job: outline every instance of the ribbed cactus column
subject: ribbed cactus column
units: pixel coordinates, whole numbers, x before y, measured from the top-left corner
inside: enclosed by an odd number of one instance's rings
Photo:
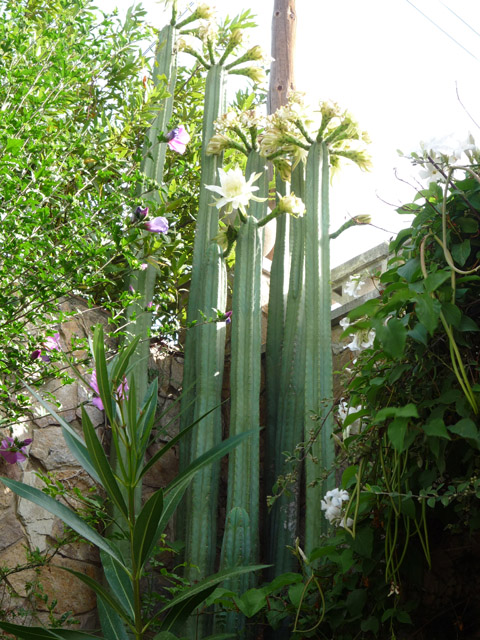
[[[332,375],[331,328],[330,312],[331,300],[329,234],[329,159],[327,145],[322,142],[314,142],[308,153],[306,168],[305,202],[306,206],[305,279],[305,322],[306,326],[305,393],[305,446],[310,447],[306,462],[306,504],[305,545],[307,554],[314,548],[321,533],[326,531],[326,522],[321,510],[321,500],[327,490],[333,486],[334,478],[325,479],[321,477],[325,470],[330,470],[334,459],[334,444],[331,437],[333,422],[331,407],[333,398]]]
[[[192,460],[196,459],[222,440],[222,418],[220,402],[223,379],[225,341],[225,322],[205,322],[194,326],[191,330],[195,335],[196,361],[196,397],[193,419],[199,422],[191,434],[190,453]],[[186,567],[185,577],[193,583],[214,572],[217,546],[217,504],[219,484],[220,464],[217,462],[198,472],[194,477],[187,491],[185,532],[185,558],[193,562],[196,567]],[[226,270],[221,248],[215,243],[211,243],[208,247],[203,267],[203,275],[201,289],[202,310],[208,318],[216,315],[216,310],[225,310],[227,292],[226,277]],[[212,617],[202,616],[198,621],[191,619],[187,628],[190,633],[201,631],[201,638],[208,633],[213,623]]]
[[[153,81],[156,87],[159,82],[163,82],[163,77],[168,78],[168,89],[171,96],[166,98],[148,132],[144,146],[141,170],[149,182],[154,181],[158,184],[162,184],[167,144],[158,142],[158,135],[166,132],[172,114],[176,73],[176,56],[174,52],[175,28],[172,23],[160,31],[153,71]],[[126,341],[129,342],[139,336],[140,340],[136,350],[131,373],[135,376],[137,393],[137,402],[142,404],[148,384],[148,363],[150,343],[149,338],[152,319],[152,312],[148,310],[147,305],[152,302],[157,270],[151,263],[144,271],[140,270],[133,273],[130,279],[129,285],[140,297],[132,302],[126,311],[127,321]],[[151,189],[145,193],[145,185],[141,185],[139,189],[143,200],[161,203],[161,198],[158,189]]]
[[[252,563],[258,555],[259,464],[259,410],[261,339],[261,313],[260,302],[261,268],[262,257],[260,231],[254,217],[249,215],[246,223],[241,225],[236,246],[236,259],[235,278],[232,311],[233,309],[231,359],[231,411],[230,436],[253,429],[257,432],[238,448],[229,458],[227,513],[234,507],[240,507],[245,509],[250,518]]]
[[[214,132],[214,122],[225,110],[225,71],[222,66],[214,65],[208,71],[206,82],[202,137],[203,143],[202,147],[199,207],[195,235],[192,268],[192,276],[190,288],[187,318],[187,324],[200,320],[199,310],[203,308],[201,296],[204,262],[208,246],[218,232],[218,210],[214,207],[210,206],[211,200],[209,193],[205,188],[206,184],[211,185],[218,184],[218,168],[222,166],[222,155],[206,155],[207,144]],[[181,428],[186,428],[193,420],[194,410],[192,402],[196,395],[195,384],[197,378],[195,350],[196,333],[189,329],[186,334],[182,405]],[[191,458],[189,452],[189,439],[184,439],[180,454],[180,464],[183,469]]]
[[[293,452],[298,444],[303,438],[304,411],[305,350],[305,295],[304,286],[305,228],[306,222],[305,217],[290,220],[291,254],[291,261],[286,310],[284,336],[282,343],[281,363],[277,370],[273,369],[270,374],[274,376],[277,382],[276,400],[277,408],[267,454],[272,457],[274,480],[293,471],[297,471],[297,476],[291,479],[286,491],[277,498],[270,512],[268,521],[269,529],[268,562],[273,565],[270,571],[272,577],[295,569],[295,559],[293,554],[287,552],[287,546],[294,546],[295,540],[299,534],[299,516],[300,478],[299,469],[287,465],[283,452]],[[298,198],[304,199],[304,167],[302,163],[294,171],[292,177],[292,190]],[[267,393],[272,388],[267,386]]]
[[[266,482],[267,492],[270,493],[277,476],[277,461],[278,457],[277,438],[277,418],[280,393],[280,380],[278,373],[281,368],[284,334],[286,303],[290,264],[290,248],[289,233],[291,221],[289,216],[279,216],[276,221],[275,245],[270,274],[270,281],[266,346],[266,389],[267,419],[265,465]],[[277,193],[285,196],[287,189],[287,184],[277,177],[276,184]]]

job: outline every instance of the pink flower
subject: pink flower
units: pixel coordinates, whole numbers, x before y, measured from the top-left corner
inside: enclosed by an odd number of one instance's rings
[[[186,146],[190,141],[190,137],[187,131],[183,126],[179,126],[171,131],[166,135],[167,143],[170,149],[178,153],[182,154],[185,152]]]
[[[152,308],[154,304],[153,301],[151,301],[147,303],[147,309],[151,309]]]
[[[93,370],[90,380],[90,386],[96,395],[92,400],[92,404],[102,411],[104,410],[104,406],[102,401],[100,397],[99,389],[97,381],[96,371]],[[119,400],[125,396],[127,398],[127,393],[129,389],[128,384],[126,377],[125,376],[123,380],[120,384],[117,389],[117,394]]]
[[[167,219],[163,217],[159,216],[150,221],[147,221],[144,225],[147,230],[151,232],[158,233],[166,233],[169,227]]]
[[[50,356],[46,353],[42,352],[43,349],[50,351],[61,351],[60,339],[60,335],[57,331],[53,336],[48,336],[45,341],[42,345],[42,349],[38,349],[34,350],[30,357],[32,361],[40,357],[42,361],[46,362],[50,362]]]
[[[142,263],[139,268],[141,269],[139,270],[143,270],[142,271],[147,269],[148,268],[148,264],[146,263]]]
[[[32,441],[32,439],[27,439],[23,441],[19,441],[18,439],[7,436],[2,440],[0,448],[0,454],[9,464],[13,464],[18,461],[23,462],[26,458],[26,448]]]

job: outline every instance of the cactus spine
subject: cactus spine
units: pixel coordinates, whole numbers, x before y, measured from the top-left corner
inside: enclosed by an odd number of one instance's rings
[[[326,522],[321,510],[321,501],[326,490],[331,487],[333,478],[326,482],[321,475],[332,467],[334,457],[334,445],[331,437],[333,425],[331,406],[333,397],[330,308],[331,302],[329,236],[329,159],[327,145],[323,142],[314,142],[307,154],[305,200],[306,208],[305,277],[305,322],[306,326],[305,391],[305,446],[310,448],[305,470],[307,490],[305,536],[306,553],[313,549],[320,533],[326,532]]]

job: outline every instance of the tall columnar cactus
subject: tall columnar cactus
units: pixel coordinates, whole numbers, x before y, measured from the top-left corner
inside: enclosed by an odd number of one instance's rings
[[[196,383],[196,393],[197,399],[194,409],[194,421],[200,420],[199,427],[193,431],[190,446],[190,454],[194,460],[220,442],[222,437],[222,418],[219,403],[222,389],[225,342],[225,321],[201,323],[191,329],[195,336],[197,378]],[[188,490],[186,530],[185,544],[188,551],[188,555],[200,569],[200,578],[213,571],[216,552],[216,536],[217,502],[219,482],[219,465],[216,464],[196,475]],[[215,316],[217,310],[225,309],[227,289],[226,284],[226,270],[221,248],[215,243],[211,243],[207,250],[202,286],[201,296],[205,314],[209,317]],[[199,578],[199,571],[195,568],[189,568],[185,575],[195,581]]]
[[[279,458],[277,451],[277,419],[280,394],[280,380],[278,373],[281,368],[285,325],[286,303],[291,255],[290,238],[290,226],[291,222],[289,216],[280,216],[276,222],[275,247],[271,266],[266,344],[266,391],[267,415],[265,465],[265,471],[267,492],[271,492],[272,487],[278,476],[277,462]],[[286,195],[288,185],[277,175],[276,182],[277,194]]]
[[[320,533],[326,531],[327,523],[321,511],[321,501],[327,489],[334,486],[335,478],[331,475],[326,479],[319,479],[325,470],[331,470],[334,458],[334,444],[331,438],[333,426],[333,393],[330,308],[331,302],[329,235],[329,159],[327,145],[323,142],[315,142],[309,150],[306,167],[306,187],[305,200],[307,212],[306,221],[305,256],[305,309],[306,327],[305,342],[306,346],[305,369],[305,442],[309,450],[305,470],[308,495],[306,506],[305,545],[307,551],[311,551]]]
[[[199,205],[194,244],[192,271],[187,317],[187,324],[201,321],[201,312],[205,312],[206,305],[202,298],[202,281],[204,277],[205,263],[207,248],[218,231],[218,214],[214,207],[210,207],[210,195],[205,188],[205,184],[216,184],[218,179],[218,170],[222,165],[222,155],[206,155],[207,142],[213,134],[214,121],[225,111],[225,70],[222,66],[216,65],[211,67],[207,73],[202,134],[202,156]],[[189,329],[186,335],[183,385],[184,391],[182,402],[181,429],[187,428],[192,421],[195,411],[194,400],[197,396],[196,385],[198,373],[196,363],[196,346],[197,334]],[[185,438],[180,453],[180,465],[183,469],[191,461],[190,446],[190,438]],[[223,364],[219,371],[211,371],[208,375],[223,377]],[[220,394],[214,403],[219,404]]]
[[[338,105],[320,104],[321,121],[315,122],[309,114],[300,94],[292,94],[288,105],[279,109],[271,118],[262,143],[264,155],[277,161],[280,173],[288,173],[284,162],[291,162],[294,168],[306,161],[305,186],[297,182],[294,189],[305,196],[306,211],[305,220],[291,223],[292,263],[283,340],[279,347],[281,354],[280,378],[276,397],[268,400],[268,407],[277,401],[272,414],[274,418],[269,439],[276,458],[271,464],[274,475],[286,475],[282,451],[293,452],[302,438],[306,455],[306,549],[311,550],[319,540],[320,533],[326,529],[321,509],[321,499],[333,478],[331,474],[334,455],[334,444],[331,438],[332,424],[332,369],[330,312],[331,298],[329,254],[329,166],[338,167],[339,156],[349,158],[365,168],[369,165],[364,153],[350,144],[362,137],[357,126],[348,114],[340,112]],[[294,492],[292,498],[282,494],[276,501],[271,516],[270,540],[271,546],[271,560],[278,564],[278,570],[287,570],[291,564],[283,561],[285,545],[292,543],[297,531],[295,494],[299,488],[295,483],[288,489]],[[302,287],[302,255],[305,251],[305,285]],[[273,326],[281,321],[281,316],[270,321]],[[298,180],[301,174],[296,168],[293,180]],[[279,358],[276,353],[267,355],[267,359]],[[270,382],[266,388],[271,391],[276,386]],[[303,425],[303,439],[298,430],[299,425]],[[274,292],[280,286],[274,281]]]
[[[233,311],[231,357],[231,409],[230,434],[235,434],[255,429],[256,433],[229,460],[227,507],[227,513],[234,507],[244,508],[250,517],[251,545],[252,562],[257,556],[259,547],[259,434],[260,428],[259,405],[261,370],[261,315],[260,298],[262,251],[261,235],[255,218],[249,215],[239,231],[236,250],[235,278],[232,307]]]
[[[210,141],[215,137],[214,121],[219,119],[225,109],[225,78],[227,73],[252,74],[252,67],[235,69],[237,65],[254,59],[257,54],[247,53],[231,63],[227,58],[240,44],[240,28],[245,16],[234,23],[235,28],[218,41],[226,43],[222,51],[216,52],[213,40],[207,38],[201,54],[187,43],[180,46],[187,52],[192,54],[208,70],[205,93],[199,208],[196,228],[187,321],[188,325],[185,347],[184,386],[181,427],[185,428],[194,420],[199,422],[188,439],[183,439],[179,462],[183,468],[208,447],[208,443],[220,441],[222,435],[220,406],[223,374],[225,332],[226,284],[223,252],[217,243],[219,232],[219,213],[208,190],[220,191],[218,181],[222,174],[222,148],[211,148]],[[219,480],[218,467],[204,474],[199,474],[189,489],[180,524],[180,535],[185,532],[185,557],[199,568],[186,570],[187,577],[197,580],[212,570],[216,552],[217,497]],[[204,633],[210,625],[204,620],[200,620],[200,633]],[[258,419],[254,425],[258,430]]]
[[[272,458],[273,476],[275,480],[281,476],[289,479],[287,490],[276,499],[271,509],[268,520],[268,562],[272,564],[271,575],[277,575],[295,569],[295,560],[293,554],[286,552],[287,546],[293,547],[299,534],[300,484],[300,474],[295,472],[295,467],[288,463],[282,453],[295,451],[297,444],[303,440],[305,361],[305,294],[304,285],[305,231],[306,221],[305,217],[290,220],[291,254],[290,274],[287,295],[283,339],[280,345],[281,356],[278,368],[269,371],[276,378],[278,390],[272,400],[276,403],[275,421],[269,421],[267,428],[271,430],[266,455]],[[303,163],[294,170],[292,177],[292,191],[303,200],[305,183]],[[270,307],[268,331],[275,322],[275,317],[270,322]],[[267,353],[272,346],[267,334]],[[267,492],[271,491],[272,485],[268,485]],[[271,392],[271,387],[267,386],[267,393]],[[267,377],[269,372],[267,359]],[[271,278],[276,278],[273,272]]]
[[[153,71],[153,82],[155,86],[168,80],[168,93],[147,134],[144,146],[141,170],[146,179],[144,184],[139,186],[138,192],[143,201],[152,201],[157,204],[162,203],[158,188],[152,188],[152,184],[162,185],[166,151],[166,143],[158,141],[166,131],[172,115],[176,74],[176,57],[174,49],[176,33],[175,22],[175,6],[174,6],[171,24],[166,26],[160,31]],[[130,278],[129,287],[139,296],[127,307],[127,327],[126,334],[128,342],[138,337],[139,341],[135,354],[132,372],[137,382],[137,402],[143,402],[148,383],[149,336],[152,320],[152,314],[147,305],[152,301],[157,271],[155,266],[147,261],[147,269],[135,271]],[[143,261],[143,253],[138,258]]]

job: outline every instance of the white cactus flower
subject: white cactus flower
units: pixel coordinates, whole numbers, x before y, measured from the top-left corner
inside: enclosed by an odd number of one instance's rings
[[[215,199],[215,206],[219,209],[226,207],[225,212],[229,213],[234,209],[239,209],[246,216],[245,206],[248,206],[251,199],[262,203],[266,199],[257,197],[252,193],[259,189],[251,184],[260,177],[261,173],[253,173],[247,182],[242,171],[238,166],[228,171],[218,168],[221,186],[213,185],[204,185],[209,190],[217,193],[222,197]]]

